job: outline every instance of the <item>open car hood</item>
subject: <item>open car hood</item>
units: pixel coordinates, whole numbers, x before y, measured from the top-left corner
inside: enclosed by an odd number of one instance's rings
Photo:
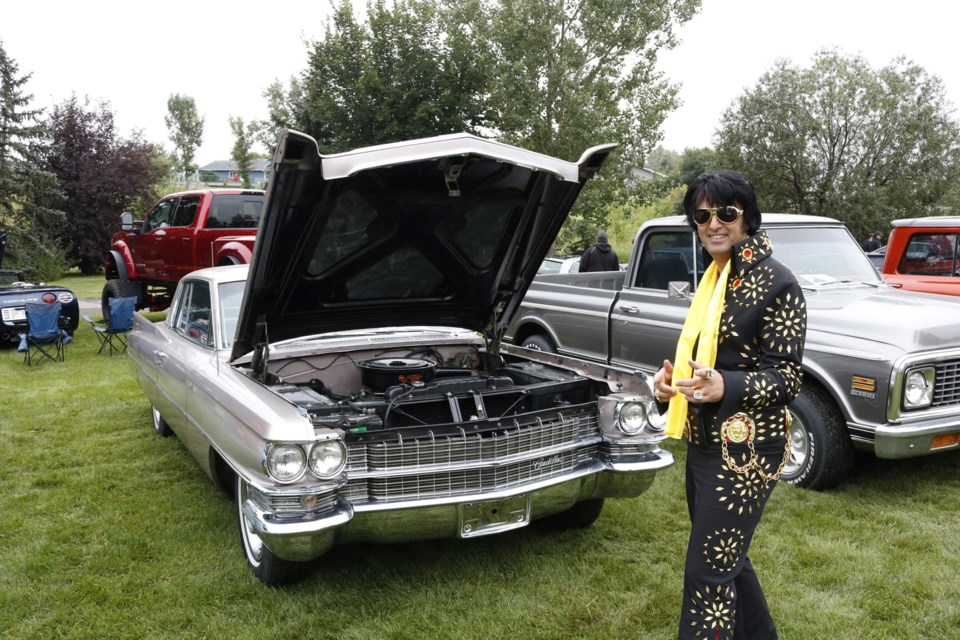
[[[315,139],[288,129],[280,138],[249,271],[231,360],[272,342],[340,330],[393,326],[440,325],[480,330],[495,347],[585,182],[593,176],[616,145],[609,144],[588,149],[575,164],[463,133],[366,148],[335,155],[320,155]]]

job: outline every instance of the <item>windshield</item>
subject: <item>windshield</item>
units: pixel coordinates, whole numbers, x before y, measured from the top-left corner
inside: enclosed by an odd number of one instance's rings
[[[876,269],[846,229],[817,227],[805,228],[766,228],[773,245],[773,256],[792,270],[797,277],[801,286],[824,285],[841,282],[853,282],[871,284],[884,283]]]
[[[236,332],[241,302],[246,281],[240,281],[224,283],[219,285],[219,299],[221,323],[221,340],[224,348],[229,349],[232,345]]]
[[[543,262],[538,269],[538,274],[544,274],[559,273],[562,265],[562,261],[557,259],[547,258]]]

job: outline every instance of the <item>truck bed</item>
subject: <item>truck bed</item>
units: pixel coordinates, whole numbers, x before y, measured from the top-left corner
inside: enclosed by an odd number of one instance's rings
[[[624,285],[626,272],[620,271],[562,274],[537,275],[525,297],[523,306],[524,314],[534,320],[534,326],[548,328],[555,344],[562,344],[564,354],[600,362],[609,362],[608,356],[610,344],[609,319],[611,309]],[[517,344],[522,344],[526,336],[521,334],[516,336],[508,336]]]

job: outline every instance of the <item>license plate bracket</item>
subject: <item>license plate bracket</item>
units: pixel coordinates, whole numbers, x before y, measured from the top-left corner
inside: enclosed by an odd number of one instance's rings
[[[459,508],[459,532],[461,538],[467,538],[493,534],[526,526],[530,519],[530,497],[526,495],[519,495],[503,499],[461,504]]]

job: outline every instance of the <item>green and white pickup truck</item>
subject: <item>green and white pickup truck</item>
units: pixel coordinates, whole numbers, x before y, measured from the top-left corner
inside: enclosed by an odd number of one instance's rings
[[[763,224],[773,243],[775,257],[793,270],[803,288],[808,308],[808,328],[803,362],[804,378],[801,394],[792,404],[791,457],[782,477],[797,486],[820,489],[842,483],[851,468],[855,450],[869,451],[881,458],[906,458],[960,448],[960,298],[899,290],[886,284],[841,221],[823,217],[764,213]],[[648,221],[638,231],[627,271],[537,276],[507,331],[506,339],[518,345],[654,373],[666,358],[672,360],[692,293],[708,259],[682,215]]]

